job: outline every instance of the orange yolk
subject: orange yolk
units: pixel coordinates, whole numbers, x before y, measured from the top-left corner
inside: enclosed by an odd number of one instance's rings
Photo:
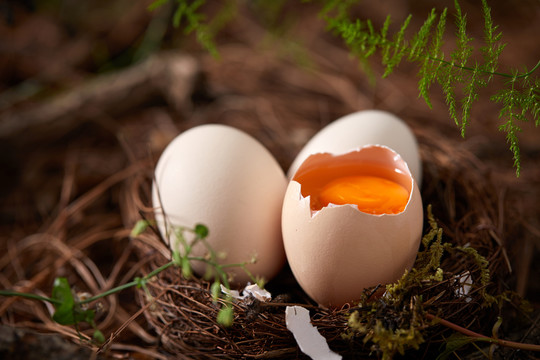
[[[326,206],[330,203],[338,205],[351,204],[356,204],[359,210],[366,213],[375,214],[396,214],[403,211],[407,203],[409,196],[408,191],[401,185],[393,181],[377,176],[368,176],[361,175],[357,176],[348,176],[335,179],[324,186],[321,190],[318,198],[320,207]]]

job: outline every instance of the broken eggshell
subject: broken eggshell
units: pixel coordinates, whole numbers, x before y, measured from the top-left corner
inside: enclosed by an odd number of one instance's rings
[[[352,149],[356,149],[369,144],[377,144],[387,146],[399,153],[407,163],[413,176],[420,187],[422,180],[422,167],[417,140],[411,129],[404,121],[393,114],[382,110],[362,110],[342,117],[327,125],[308,141],[292,163],[287,174],[290,179],[305,160],[312,154],[327,152],[337,155],[347,153]]]
[[[422,233],[423,219],[422,202],[418,186],[401,156],[387,146],[369,145],[342,155],[320,153],[309,156],[298,169],[289,184],[285,195],[282,212],[282,231],[285,250],[290,267],[299,284],[310,297],[322,306],[338,307],[348,302],[359,300],[365,288],[395,282],[414,264]],[[361,174],[374,170],[407,189],[409,197],[404,210],[396,214],[383,214],[375,215],[359,211],[356,205],[330,205],[314,211],[310,205],[311,195],[303,193],[303,185],[315,191],[336,177]],[[320,169],[325,167],[329,170],[321,174]],[[317,176],[312,175],[317,168]]]

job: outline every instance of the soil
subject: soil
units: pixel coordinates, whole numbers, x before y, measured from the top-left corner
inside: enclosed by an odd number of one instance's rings
[[[517,212],[522,236],[502,239],[509,254],[512,270],[506,285],[531,302],[533,327],[513,323],[505,329],[507,334],[535,334],[537,344],[540,303],[540,154],[539,129],[531,122],[520,124],[521,174],[518,179],[504,134],[499,131],[498,105],[488,100],[494,88],[501,85],[501,79],[481,91],[464,138],[450,117],[439,87],[433,85],[431,109],[417,94],[417,67],[404,63],[388,78],[381,78],[383,70],[376,58],[372,64],[373,82],[340,40],[326,30],[316,2],[288,2],[277,16],[250,3],[241,5],[235,18],[218,32],[215,41],[220,56],[214,57],[197,42],[195,36],[172,26],[172,7],[166,6],[154,11],[147,10],[151,0],[89,1],[4,0],[0,5],[0,235],[0,287],[49,296],[55,276],[66,276],[76,292],[95,293],[135,278],[139,260],[129,240],[129,229],[120,210],[123,181],[134,174],[141,162],[155,163],[164,147],[179,133],[198,124],[217,122],[239,127],[263,143],[286,170],[301,147],[316,131],[337,118],[357,110],[375,108],[390,111],[405,120],[414,130],[425,129],[452,143],[455,148],[470,151],[503,196],[514,204],[507,211]],[[43,342],[38,335],[46,333],[68,342],[61,351],[77,353],[96,348],[80,342],[77,332],[50,321],[51,308],[29,300],[0,298],[1,331],[10,332],[11,343],[0,348],[0,353],[13,356],[50,343],[49,336]],[[168,358],[160,349],[156,335],[141,315],[133,291],[128,290],[106,305],[99,315],[99,327],[107,338],[113,337],[106,355],[117,358]],[[532,67],[539,61],[540,6],[535,0],[515,2],[490,1],[494,23],[499,25],[506,47],[500,59],[499,72]],[[412,27],[418,29],[432,7],[453,9],[453,2],[383,0],[378,2],[360,2],[353,14],[371,19],[378,27],[389,13],[398,25],[409,14],[413,15]],[[475,46],[483,38],[483,23],[479,0],[461,3]],[[210,17],[219,12],[219,3],[210,2],[202,8]],[[43,358],[58,358],[50,347],[41,347]],[[454,37],[450,30],[444,47],[451,50]]]

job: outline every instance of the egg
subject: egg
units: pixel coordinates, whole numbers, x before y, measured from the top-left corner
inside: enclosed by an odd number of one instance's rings
[[[302,149],[293,162],[288,171],[288,177],[291,178],[302,163],[309,155],[321,152],[327,152],[335,154],[342,154],[369,144],[385,145],[400,154],[407,163],[411,172],[417,183],[421,184],[422,171],[417,140],[412,131],[404,121],[389,112],[378,110],[364,110],[347,115],[329,124],[316,134]]]
[[[156,220],[161,233],[173,248],[182,247],[174,235],[174,229],[180,227],[192,228],[199,223],[206,225],[210,231],[206,241],[215,253],[225,255],[218,261],[223,264],[249,263],[253,257],[257,260],[246,267],[254,275],[269,280],[277,274],[286,261],[281,234],[281,211],[283,198],[287,185],[287,180],[284,172],[270,152],[256,140],[244,132],[228,126],[216,124],[208,124],[192,128],[180,134],[164,150],[156,166],[152,194]],[[241,285],[250,280],[246,272],[237,267],[226,267],[233,280],[233,284]],[[189,256],[205,257],[209,251],[201,242],[196,242]],[[206,271],[206,264],[201,261],[191,261],[193,271],[202,276]],[[185,233],[187,242],[192,242],[195,236]]]
[[[342,153],[316,153],[308,156],[294,172],[284,197],[282,215],[282,232],[286,254],[292,273],[305,292],[320,305],[328,307],[339,307],[346,303],[359,300],[365,288],[396,281],[414,264],[422,234],[423,218],[422,201],[417,183],[403,158],[390,147],[379,145],[367,145]]]

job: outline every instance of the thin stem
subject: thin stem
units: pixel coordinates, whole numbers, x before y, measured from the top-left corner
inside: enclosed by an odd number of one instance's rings
[[[476,69],[484,74],[501,76],[503,77],[517,79],[529,76],[537,70],[540,66],[540,61],[539,60],[535,66],[532,69],[526,73],[515,76],[511,74],[496,72],[489,71],[480,69]],[[471,67],[459,65],[456,64],[443,59],[435,58],[437,57],[428,56],[429,60],[437,61],[450,66],[464,70],[471,71],[475,71],[475,69]]]
[[[3,296],[13,296],[20,297],[37,300],[49,302],[49,303],[58,305],[62,304],[62,301],[61,301],[51,298],[38,295],[29,293],[23,293],[14,291],[0,290],[0,295]]]
[[[127,283],[104,292],[92,297],[88,298],[84,300],[80,301],[80,304],[84,304],[92,302],[107,296],[121,291],[137,285],[140,283],[136,281],[132,281],[128,283]]]
[[[226,272],[222,269],[228,265],[220,265],[213,261],[207,259],[203,257],[188,257],[188,260],[193,261],[200,261],[212,266],[218,274],[222,281],[224,286],[229,289],[230,289],[230,285],[228,281]]]
[[[175,265],[176,264],[172,261],[169,261],[171,262],[165,264],[158,268],[154,270],[142,278],[145,280],[147,280],[153,277],[163,271],[170,267]]]
[[[429,313],[426,313],[426,317],[439,323],[444,326],[468,336],[472,337],[480,341],[484,341],[506,347],[517,349],[532,351],[540,351],[540,345],[516,342],[488,337],[470,330],[462,327],[447,320],[438,317]]]
[[[79,303],[84,304],[89,303],[112,294],[116,293],[134,286],[138,286],[142,282],[144,282],[158,274],[168,268],[174,265],[174,261],[172,261],[154,270],[145,276],[139,281],[135,280],[130,282],[111,289],[102,293],[84,300]]]

